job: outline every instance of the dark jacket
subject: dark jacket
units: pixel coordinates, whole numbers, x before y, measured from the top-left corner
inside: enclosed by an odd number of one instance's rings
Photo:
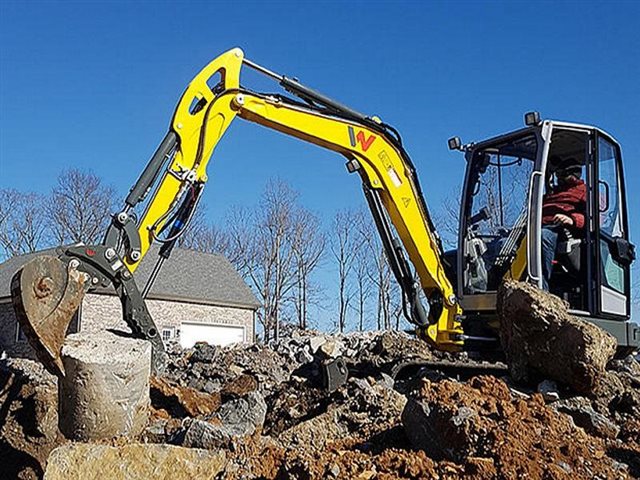
[[[573,228],[577,230],[581,230],[585,227],[586,195],[587,191],[585,182],[580,179],[575,180],[569,179],[564,185],[560,185],[554,188],[543,197],[542,212],[542,224],[549,224],[553,223],[553,217],[557,214],[563,214],[572,218],[574,222]]]

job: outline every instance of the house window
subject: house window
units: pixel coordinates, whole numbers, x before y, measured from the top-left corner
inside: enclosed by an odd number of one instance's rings
[[[175,329],[173,328],[163,328],[162,331],[162,340],[165,342],[172,340],[174,337],[174,333]]]

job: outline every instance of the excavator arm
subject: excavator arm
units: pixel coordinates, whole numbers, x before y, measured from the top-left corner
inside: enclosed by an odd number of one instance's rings
[[[393,272],[402,290],[405,315],[416,325],[419,336],[442,350],[456,350],[462,347],[464,338],[459,319],[462,313],[450,281],[445,274],[440,243],[429,215],[414,168],[396,131],[376,118],[368,117],[326,97],[293,80],[270,71],[244,58],[243,52],[237,47],[214,59],[190,83],[178,103],[169,131],[127,197],[123,210],[114,215],[102,245],[61,247],[55,257],[39,257],[24,266],[14,277],[12,291],[17,316],[28,338],[46,367],[59,375],[65,374],[59,354],[64,333],[85,292],[97,286],[113,285],[122,302],[124,318],[136,336],[150,340],[154,350],[154,368],[161,371],[164,360],[163,346],[144,300],[163,263],[192,217],[207,179],[207,165],[216,145],[236,116],[339,153],[345,157],[348,171],[358,174]],[[260,94],[240,87],[240,74],[243,64],[272,78],[297,98],[276,94]],[[153,242],[162,244],[158,262],[141,293],[131,276]],[[146,200],[153,189],[141,216],[137,219],[133,209]],[[429,304],[428,315],[421,300],[423,292]],[[416,279],[405,255],[405,251],[417,275]]]

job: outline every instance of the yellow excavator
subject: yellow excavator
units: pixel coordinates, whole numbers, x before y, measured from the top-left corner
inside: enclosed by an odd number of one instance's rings
[[[55,255],[40,256],[23,266],[12,279],[12,298],[20,324],[42,363],[53,373],[64,375],[60,351],[69,324],[87,291],[112,284],[121,300],[123,316],[134,335],[152,342],[154,370],[161,371],[165,360],[163,343],[143,300],[176,242],[189,224],[207,181],[207,165],[218,142],[236,116],[344,155],[348,172],[357,173],[392,270],[401,288],[405,316],[416,325],[416,334],[437,348],[450,351],[497,347],[496,291],[503,278],[525,279],[542,287],[541,231],[543,194],[551,188],[559,158],[577,158],[587,187],[585,229],[579,236],[566,231],[560,243],[550,283],[552,291],[569,302],[573,313],[594,322],[613,334],[621,347],[634,348],[640,344],[640,326],[630,322],[630,265],[635,256],[633,245],[629,243],[621,148],[612,136],[593,126],[539,119],[537,112],[526,113],[524,128],[483,141],[464,144],[456,137],[449,139],[449,147],[464,152],[467,164],[460,209],[458,249],[445,253],[428,210],[413,163],[403,147],[400,133],[377,117],[364,115],[292,79],[263,67],[245,58],[242,50],[236,47],[213,60],[192,80],[179,101],[168,132],[125,199],[123,210],[114,214],[102,244],[58,247]],[[265,94],[252,91],[239,84],[242,67],[248,67],[276,81],[287,93]],[[153,243],[161,243],[158,261],[146,285],[140,290],[132,275]]]

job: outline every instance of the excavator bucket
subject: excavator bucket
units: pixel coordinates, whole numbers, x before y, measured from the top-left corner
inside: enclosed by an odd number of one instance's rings
[[[85,275],[76,269],[73,261],[68,264],[54,256],[44,255],[36,258],[27,263],[13,276],[11,286],[12,299],[17,319],[24,333],[38,358],[49,372],[58,376],[64,376],[64,369],[61,357],[61,349],[69,325],[80,305],[85,293]]]

